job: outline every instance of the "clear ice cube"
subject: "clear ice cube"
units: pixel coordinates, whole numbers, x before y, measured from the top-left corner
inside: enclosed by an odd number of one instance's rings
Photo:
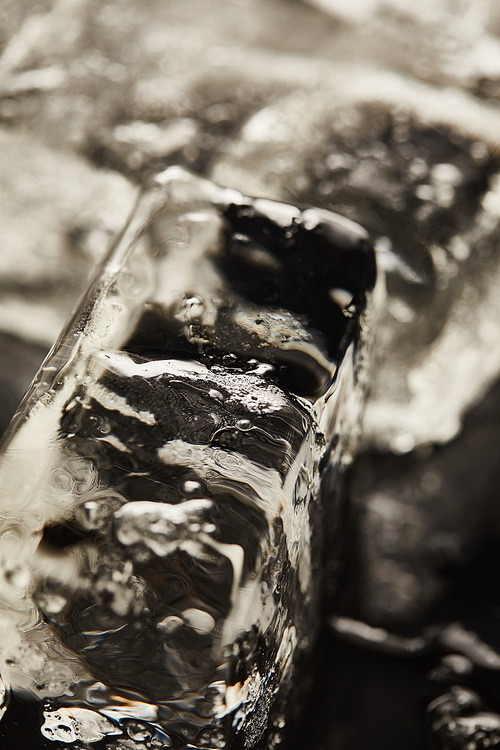
[[[3,444],[0,467],[1,671],[14,696],[39,701],[44,712],[36,731],[46,739],[75,745],[98,742],[117,748],[116,738],[150,746],[248,748],[277,741],[272,719],[289,709],[298,664],[312,643],[318,624],[327,545],[340,525],[340,480],[354,453],[365,386],[365,364],[370,336],[369,301],[376,280],[373,249],[363,228],[333,213],[249,198],[172,167],[145,192],[27,394]]]

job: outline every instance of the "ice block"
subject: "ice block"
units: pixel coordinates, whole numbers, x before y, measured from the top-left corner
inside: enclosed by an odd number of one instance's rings
[[[141,193],[132,216],[108,254],[68,326],[48,356],[4,439],[0,461],[1,671],[7,691],[41,703],[40,737],[86,748],[90,742],[105,747],[246,748],[274,746],[280,740],[302,658],[310,648],[318,626],[327,552],[340,525],[340,481],[354,454],[367,378],[371,305],[376,274],[373,248],[365,229],[333,212],[247,197],[172,166]]]

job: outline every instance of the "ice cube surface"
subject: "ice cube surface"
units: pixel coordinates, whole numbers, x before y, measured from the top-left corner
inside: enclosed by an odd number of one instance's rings
[[[372,292],[375,284],[374,250],[364,229],[332,213],[246,197],[175,167],[161,174],[144,194],[32,385],[4,440],[0,468],[2,628],[1,669],[13,693],[42,702],[43,714],[39,730],[45,739],[81,746],[99,741],[112,748],[120,735],[137,746],[246,747],[274,744],[278,735],[271,718],[289,710],[298,661],[310,647],[318,626],[326,546],[339,522],[341,477],[354,452],[365,388]]]

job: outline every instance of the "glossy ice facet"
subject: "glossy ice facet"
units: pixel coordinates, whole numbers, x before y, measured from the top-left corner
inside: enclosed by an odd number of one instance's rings
[[[68,743],[94,743],[118,735],[182,747],[253,747],[265,735],[270,715],[286,707],[299,658],[308,649],[317,628],[325,545],[339,521],[339,480],[354,451],[364,390],[365,341],[368,337],[366,306],[375,282],[374,253],[364,229],[332,213],[248,198],[172,167],[143,195],[68,326],[41,369],[5,440],[0,468],[2,593],[6,606],[2,623],[2,668],[14,692],[51,700],[44,712],[43,737]]]

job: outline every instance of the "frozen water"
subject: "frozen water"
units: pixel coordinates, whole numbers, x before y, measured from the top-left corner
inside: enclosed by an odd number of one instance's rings
[[[69,227],[68,200],[77,215],[94,178],[82,165],[60,159],[55,146],[79,152],[140,180],[169,161],[180,161],[246,193],[339,208],[390,242],[390,247],[425,284],[417,289],[404,289],[391,272],[387,311],[379,341],[381,357],[365,425],[366,442],[402,453],[425,442],[445,442],[458,433],[464,412],[485,393],[499,371],[497,238],[498,191],[495,185],[498,111],[484,99],[498,78],[498,10],[495,2],[425,2],[416,6],[407,0],[359,1],[327,0],[311,3],[248,4],[211,2],[209,20],[200,0],[171,0],[142,14],[133,3],[109,3],[90,20],[88,3],[62,2],[22,24],[2,53],[3,75],[10,86],[24,73],[59,69],[57,61],[70,55],[62,107],[40,88],[35,115],[21,94],[2,103],[14,109],[5,122],[23,123],[37,135],[37,140],[17,130],[2,129],[4,149],[17,169],[7,171],[9,192],[4,204],[30,185],[24,201],[15,201],[5,220],[11,259],[26,252],[27,263],[12,265],[7,292],[0,304],[3,329],[50,345],[73,296],[60,288],[76,290],[90,259],[102,249],[109,225],[94,215]],[[81,252],[77,264],[66,258],[68,229]],[[36,242],[38,225],[48,225],[43,262]],[[42,177],[38,191],[18,167],[22,163]],[[45,278],[43,303],[32,287],[35,270]],[[40,210],[32,194],[45,194],[54,211]],[[88,50],[84,39],[87,20],[93,30],[96,47]],[[129,200],[127,187],[112,185],[121,205]],[[22,295],[13,276],[18,273],[31,295]],[[68,36],[76,40],[73,58],[68,51]],[[442,237],[436,225],[456,230]],[[436,264],[436,278],[425,274]],[[49,153],[39,141],[53,147]]]
[[[364,393],[370,301],[375,282],[374,252],[365,229],[333,213],[248,198],[173,167],[141,199],[124,232],[103,263],[69,325],[40,370],[4,441],[0,473],[2,524],[0,555],[3,565],[2,671],[13,693],[47,700],[40,730],[45,739],[69,744],[96,743],[124,734],[124,742],[154,742],[181,747],[254,747],[266,730],[270,714],[281,711],[289,697],[298,660],[308,648],[318,624],[321,578],[316,573],[338,518],[339,486],[344,467],[353,459]],[[9,561],[16,546],[16,571]]]
[[[388,273],[388,298],[386,313],[377,331],[380,357],[376,364],[364,426],[365,444],[402,453],[425,443],[443,443],[458,435],[464,413],[484,395],[500,371],[498,238],[496,197],[498,164],[494,153],[499,123],[495,109],[478,110],[476,101],[450,89],[444,92],[384,72],[343,68],[311,91],[290,93],[249,119],[233,147],[214,165],[214,176],[226,183],[281,199],[294,196],[332,207],[342,205],[345,213],[369,228],[377,240],[379,263]],[[308,177],[303,184],[295,184],[296,174]]]
[[[442,594],[450,570],[468,560],[486,525],[491,531],[491,487],[497,487],[498,412],[488,406],[472,428],[463,417],[499,374],[498,188],[499,6],[496,0],[297,0],[163,0],[108,0],[98,8],[88,0],[41,1],[7,0],[0,9],[0,108],[2,235],[0,318],[3,363],[2,394],[15,404],[43,352],[55,338],[92,265],[129,210],[137,183],[169,164],[180,163],[243,192],[278,200],[261,207],[283,229],[306,203],[337,211],[371,231],[388,279],[387,307],[378,328],[377,359],[364,429],[365,445],[399,454],[370,457],[356,468],[360,481],[354,489],[360,545],[350,550],[362,572],[361,613],[374,625],[414,624]],[[283,444],[271,445],[257,415],[265,407],[278,421],[286,408],[277,376],[300,386],[299,393],[329,384],[329,358],[300,315],[287,309],[261,316],[259,302],[231,317],[184,276],[178,289],[165,281],[163,299],[172,301],[166,318],[192,347],[205,347],[203,326],[217,326],[218,346],[236,356],[214,364],[175,350],[167,360],[139,360],[140,352],[99,351],[89,370],[106,374],[84,385],[97,407],[88,419],[89,440],[131,461],[138,448],[125,429],[127,422],[154,431],[159,407],[130,401],[115,383],[140,383],[145,392],[162,382],[183,392],[168,408],[184,414],[199,404],[196,388],[207,394],[206,407],[177,444],[166,439],[155,447],[163,471],[179,455],[178,474],[196,466],[196,479],[189,475],[173,488],[186,500],[210,500],[227,492],[249,512],[271,519],[281,501],[282,470],[263,471],[248,446],[275,456],[287,453]],[[53,513],[37,557],[41,579],[54,578],[58,586],[35,593],[48,619],[62,617],[73,600],[67,587],[82,583],[78,536],[113,540],[134,556],[135,567],[168,544],[163,516],[140,549],[115,541],[124,504],[151,501],[150,487],[137,484],[134,495],[102,484],[77,457],[39,487],[43,505]],[[6,573],[1,595],[15,606],[9,615],[11,642],[28,630],[30,642],[19,639],[9,671],[18,690],[42,698],[71,693],[73,683],[95,680],[83,662],[40,622],[33,628],[31,601],[23,597],[32,577],[30,545],[47,520],[34,507],[23,531],[15,514],[29,514],[19,493],[19,508],[10,506],[1,544]],[[117,581],[103,572],[101,596],[114,618],[138,608],[142,595],[125,566]],[[249,273],[282,274],[281,259],[243,231],[233,234],[233,259],[245,259]],[[157,623],[169,638],[186,616],[199,636],[218,633],[215,614],[190,603]],[[205,220],[214,190],[197,184],[208,200],[191,207],[189,224],[203,246],[212,230]],[[141,742],[141,721],[153,722],[137,709],[124,733],[103,741],[118,748]],[[134,309],[134,281],[127,277],[111,306],[114,320]],[[59,460],[56,451],[39,453],[34,440],[30,462],[35,475]],[[164,224],[180,258],[193,243],[167,217]],[[349,315],[349,290],[333,285],[328,292],[331,304]],[[315,474],[305,467],[293,488],[296,498],[308,496]],[[289,516],[286,531],[292,553],[302,536],[302,520]],[[215,429],[219,443],[194,453],[189,447],[198,431],[207,442]],[[238,371],[240,359],[261,341],[248,371]],[[359,370],[342,370],[343,391],[348,394]],[[305,590],[311,575],[305,554],[298,581]],[[191,549],[191,557],[220,554],[210,545]],[[18,376],[11,363],[22,352],[28,361]],[[70,532],[58,524],[61,517],[70,525],[74,545],[60,546]],[[241,418],[220,425],[225,408]],[[275,348],[281,350],[279,373],[271,362]],[[121,429],[105,413],[123,413]],[[392,705],[383,749],[392,737]],[[110,710],[125,710],[114,693]],[[244,464],[229,461],[248,448]],[[238,564],[233,554],[227,565],[228,577]],[[204,738],[214,746],[223,741],[214,733]],[[79,424],[78,400],[69,410]],[[376,693],[376,675],[369,674],[370,690]],[[217,281],[202,272],[202,286]],[[366,746],[376,746],[371,727]],[[107,574],[117,562],[106,557]],[[140,277],[142,260],[131,274]],[[158,283],[145,275],[144,286]]]

